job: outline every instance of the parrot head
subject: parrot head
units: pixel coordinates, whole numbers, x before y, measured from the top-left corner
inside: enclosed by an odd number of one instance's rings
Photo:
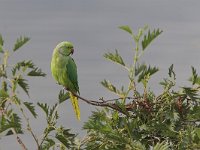
[[[59,53],[66,56],[70,56],[69,55],[74,53],[74,51],[73,44],[71,42],[66,41],[59,43],[56,47],[56,51],[57,49]]]

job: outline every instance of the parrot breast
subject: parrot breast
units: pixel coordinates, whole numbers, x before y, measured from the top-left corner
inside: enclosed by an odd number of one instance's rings
[[[73,89],[73,85],[68,77],[69,77],[69,73],[67,69],[67,67],[66,67],[69,62],[70,56],[63,56],[58,53],[55,53],[53,57],[51,63],[51,67],[52,75],[54,78],[58,83],[58,84],[62,85],[68,89],[71,90]]]

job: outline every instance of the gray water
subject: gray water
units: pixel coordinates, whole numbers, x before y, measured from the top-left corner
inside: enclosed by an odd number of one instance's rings
[[[30,80],[30,99],[21,93],[22,99],[34,102],[46,102],[52,106],[57,100],[58,92],[62,87],[55,84],[50,72],[50,64],[53,48],[60,42],[66,40],[74,42],[75,52],[73,56],[77,64],[78,68],[79,83],[81,95],[86,98],[97,99],[101,97],[107,99],[115,97],[104,89],[99,82],[106,78],[119,86],[127,84],[127,72],[107,61],[102,57],[105,52],[118,49],[124,58],[126,62],[130,63],[132,59],[131,42],[130,36],[117,28],[121,25],[129,25],[136,32],[138,28],[148,24],[151,29],[155,28],[159,28],[164,31],[159,38],[152,43],[146,52],[142,60],[149,64],[155,65],[160,68],[160,72],[151,80],[151,88],[160,93],[161,87],[158,83],[162,78],[167,76],[168,68],[173,62],[178,78],[177,85],[183,86],[188,84],[187,80],[191,73],[190,67],[193,66],[200,72],[199,62],[200,48],[200,1],[194,0],[178,0],[174,1],[170,0],[128,0],[124,1],[118,0],[103,0],[99,1],[85,0],[78,0],[74,1],[66,0],[45,0],[41,1],[37,0],[0,0],[0,32],[3,36],[5,40],[5,49],[11,49],[16,38],[22,35],[30,37],[31,41],[18,52],[9,61],[13,63],[20,60],[27,59],[32,59],[48,75],[44,78],[35,78]],[[69,100],[59,108],[61,117],[58,123],[72,129],[75,133],[79,133],[83,137],[84,133],[81,129],[83,124],[91,113],[96,108],[80,101],[81,113],[81,122],[77,122]],[[20,147],[13,136],[0,138],[0,150],[20,149]],[[44,114],[38,109],[40,119],[36,120],[30,117],[34,132],[39,136],[44,128],[45,124]],[[36,145],[31,137],[29,133],[21,137],[29,149],[36,150]]]

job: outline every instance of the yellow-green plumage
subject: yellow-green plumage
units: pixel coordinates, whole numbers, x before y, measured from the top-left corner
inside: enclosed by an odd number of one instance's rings
[[[70,99],[78,120],[80,120],[80,111],[78,103],[78,98],[73,95],[73,93],[78,93],[79,95],[79,89],[78,82],[77,69],[76,65],[73,59],[70,55],[73,54],[73,50],[74,51],[72,43],[68,42],[61,42],[61,43],[57,45],[53,52],[51,63],[51,69],[52,75],[54,78],[58,83],[58,84],[62,85],[69,91],[70,95]]]

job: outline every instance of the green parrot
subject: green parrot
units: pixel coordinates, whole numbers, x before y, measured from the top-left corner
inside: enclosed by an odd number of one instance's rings
[[[54,78],[58,83],[59,84],[65,87],[65,89],[69,91],[70,100],[71,100],[73,108],[76,114],[77,119],[80,120],[80,111],[78,103],[78,99],[77,97],[72,94],[74,93],[78,93],[79,95],[78,77],[77,74],[77,67],[73,59],[70,55],[73,54],[74,50],[73,45],[71,42],[65,41],[60,43],[55,47],[55,48],[53,52],[51,63],[51,69],[52,75]]]

